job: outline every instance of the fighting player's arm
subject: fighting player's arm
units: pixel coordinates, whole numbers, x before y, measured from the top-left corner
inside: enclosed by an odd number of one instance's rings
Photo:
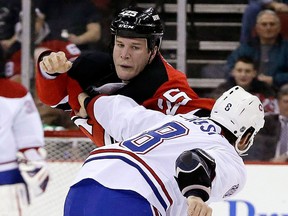
[[[57,105],[61,101],[68,95],[67,91],[67,87],[69,79],[66,72],[71,68],[72,64],[66,57],[64,52],[54,52],[47,50],[42,53],[39,57],[37,66],[36,80],[36,84],[37,92],[38,96],[42,102],[48,105],[53,106]]]
[[[203,213],[206,212],[208,216],[212,214],[212,210],[205,202],[209,199],[211,188],[211,184],[215,176],[215,170],[216,166],[215,161],[211,156],[204,151],[200,149],[191,149],[193,150],[183,152],[177,159],[175,164],[176,168],[176,179],[180,190],[183,195],[187,198],[188,206],[188,215],[192,216],[197,215],[201,212]]]
[[[119,95],[111,96],[99,95],[91,99],[86,93],[81,93],[78,97],[79,102],[81,106],[80,112],[75,114],[81,117],[85,117],[86,113],[91,118],[98,122],[114,139],[119,140],[123,140],[128,138],[145,130],[150,127],[154,126],[165,118],[169,118],[169,116],[157,111],[148,110],[144,107],[139,105],[133,100],[125,96]]]
[[[39,57],[39,66],[41,70],[46,72],[48,74],[54,76],[58,74],[62,74],[67,72],[72,66],[72,62],[68,60],[64,52],[61,51],[57,52],[52,52],[48,50],[48,51],[43,52]]]

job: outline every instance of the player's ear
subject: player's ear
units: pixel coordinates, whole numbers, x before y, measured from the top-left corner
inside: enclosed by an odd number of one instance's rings
[[[158,51],[158,47],[156,46],[155,45],[152,51],[151,49],[151,56],[149,60],[149,64],[152,62]]]

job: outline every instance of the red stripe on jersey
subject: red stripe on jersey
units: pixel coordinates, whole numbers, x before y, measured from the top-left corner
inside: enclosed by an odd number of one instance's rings
[[[134,153],[129,151],[118,149],[96,149],[96,150],[91,152],[90,155],[94,155],[104,153],[122,153],[127,154],[143,165],[144,165],[147,170],[149,170],[149,171],[157,182],[161,187],[161,188],[166,196],[169,202],[170,206],[173,204],[173,201],[168,192],[163,182],[162,181],[150,166],[144,161],[140,158]]]
[[[157,209],[156,207],[152,206],[153,216],[160,216],[160,214]]]

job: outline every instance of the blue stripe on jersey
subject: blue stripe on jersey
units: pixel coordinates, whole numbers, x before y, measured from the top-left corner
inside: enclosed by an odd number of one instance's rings
[[[137,164],[133,162],[127,158],[124,157],[119,155],[110,155],[108,156],[96,156],[92,158],[85,161],[84,165],[89,162],[96,160],[107,159],[119,159],[127,163],[131,166],[137,169],[150,186],[154,193],[164,209],[166,210],[167,209],[167,205],[165,201],[162,197],[157,188],[142,168]]]
[[[22,177],[18,168],[16,169],[5,171],[0,172],[0,185],[7,185],[19,183],[24,183],[24,181]]]

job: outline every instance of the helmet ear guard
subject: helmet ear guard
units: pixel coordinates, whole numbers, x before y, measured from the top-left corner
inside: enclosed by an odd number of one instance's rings
[[[250,127],[239,137],[237,139],[235,143],[235,148],[239,155],[245,155],[243,154],[249,150],[249,149],[253,144],[254,138],[256,134],[255,132],[255,128],[251,127]],[[241,142],[245,142],[244,143],[242,146],[244,147],[239,148]],[[244,141],[243,140],[244,138]]]
[[[264,112],[262,104],[258,97],[249,93],[239,86],[235,86],[222,94],[216,101],[212,109],[210,118],[220,124],[232,133],[237,139],[235,143],[235,148],[237,152],[241,155],[249,149],[253,143],[253,139],[258,132],[264,125]],[[239,149],[240,144],[249,133],[245,148]]]

